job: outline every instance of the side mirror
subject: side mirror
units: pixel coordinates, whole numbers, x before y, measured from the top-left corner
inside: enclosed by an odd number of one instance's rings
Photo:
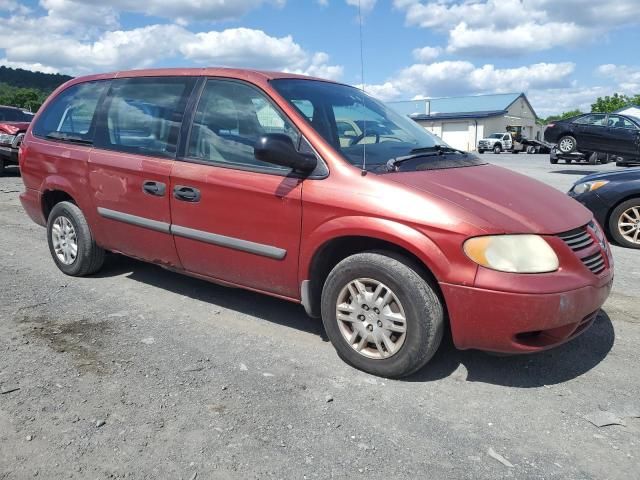
[[[259,138],[254,147],[254,155],[257,160],[273,164],[291,168],[295,171],[305,173],[309,173],[314,170],[317,164],[317,160],[315,156],[303,154],[297,151],[291,138],[285,134],[274,133],[267,134]]]

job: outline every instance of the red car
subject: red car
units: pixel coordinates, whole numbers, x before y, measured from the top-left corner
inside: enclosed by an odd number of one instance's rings
[[[559,191],[451,148],[409,119],[351,86],[289,74],[226,69],[163,69],[95,75],[71,80],[51,95],[28,130],[21,147],[20,166],[26,188],[20,200],[33,221],[47,227],[50,252],[57,266],[67,275],[88,275],[100,270],[106,251],[117,252],[217,283],[245,288],[302,304],[309,315],[322,317],[326,331],[341,358],[356,367],[380,376],[401,377],[420,369],[436,353],[445,329],[450,329],[457,348],[516,353],[538,352],[570,340],[590,327],[610,291],[613,277],[612,256],[603,232],[589,211]],[[338,129],[337,123],[359,126]]]
[[[18,163],[18,151],[20,143],[33,117],[32,113],[24,111],[16,107],[0,106],[0,177],[3,174],[5,166]]]

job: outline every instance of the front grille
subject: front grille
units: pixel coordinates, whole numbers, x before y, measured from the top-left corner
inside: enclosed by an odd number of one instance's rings
[[[597,253],[581,259],[585,266],[595,274],[598,274],[605,270],[606,266],[604,258],[601,252]]]
[[[559,235],[559,236],[572,250],[576,252],[589,247],[595,243],[595,240],[584,227],[579,229]]]
[[[603,249],[599,247],[597,253],[581,252],[586,249],[593,251],[592,247],[598,244],[595,235],[597,235],[598,228],[593,222],[586,226],[558,235],[576,254],[587,268],[593,273],[597,275],[604,271],[607,267]]]

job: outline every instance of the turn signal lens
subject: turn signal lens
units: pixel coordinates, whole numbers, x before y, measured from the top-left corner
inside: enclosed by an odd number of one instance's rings
[[[577,194],[581,194],[587,192],[597,190],[605,185],[610,182],[606,180],[601,180],[597,181],[590,181],[576,184],[573,188],[573,192]]]
[[[523,235],[507,235],[487,236],[471,238],[464,243],[464,251],[467,256],[476,263],[487,268],[504,272],[519,273],[544,273],[556,271],[559,267],[558,257],[550,246],[541,236],[525,234]]]

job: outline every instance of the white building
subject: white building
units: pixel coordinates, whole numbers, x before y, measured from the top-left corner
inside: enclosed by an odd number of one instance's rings
[[[619,109],[612,113],[617,113],[633,117],[640,119],[640,106],[636,105],[628,105],[624,107]]]
[[[537,116],[524,93],[510,93],[459,97],[453,97],[391,102],[387,103],[398,112],[409,116],[425,128],[456,148],[467,151],[476,151],[478,140],[491,134],[507,131],[507,127],[518,128],[526,138],[542,139],[542,127],[537,124]]]

